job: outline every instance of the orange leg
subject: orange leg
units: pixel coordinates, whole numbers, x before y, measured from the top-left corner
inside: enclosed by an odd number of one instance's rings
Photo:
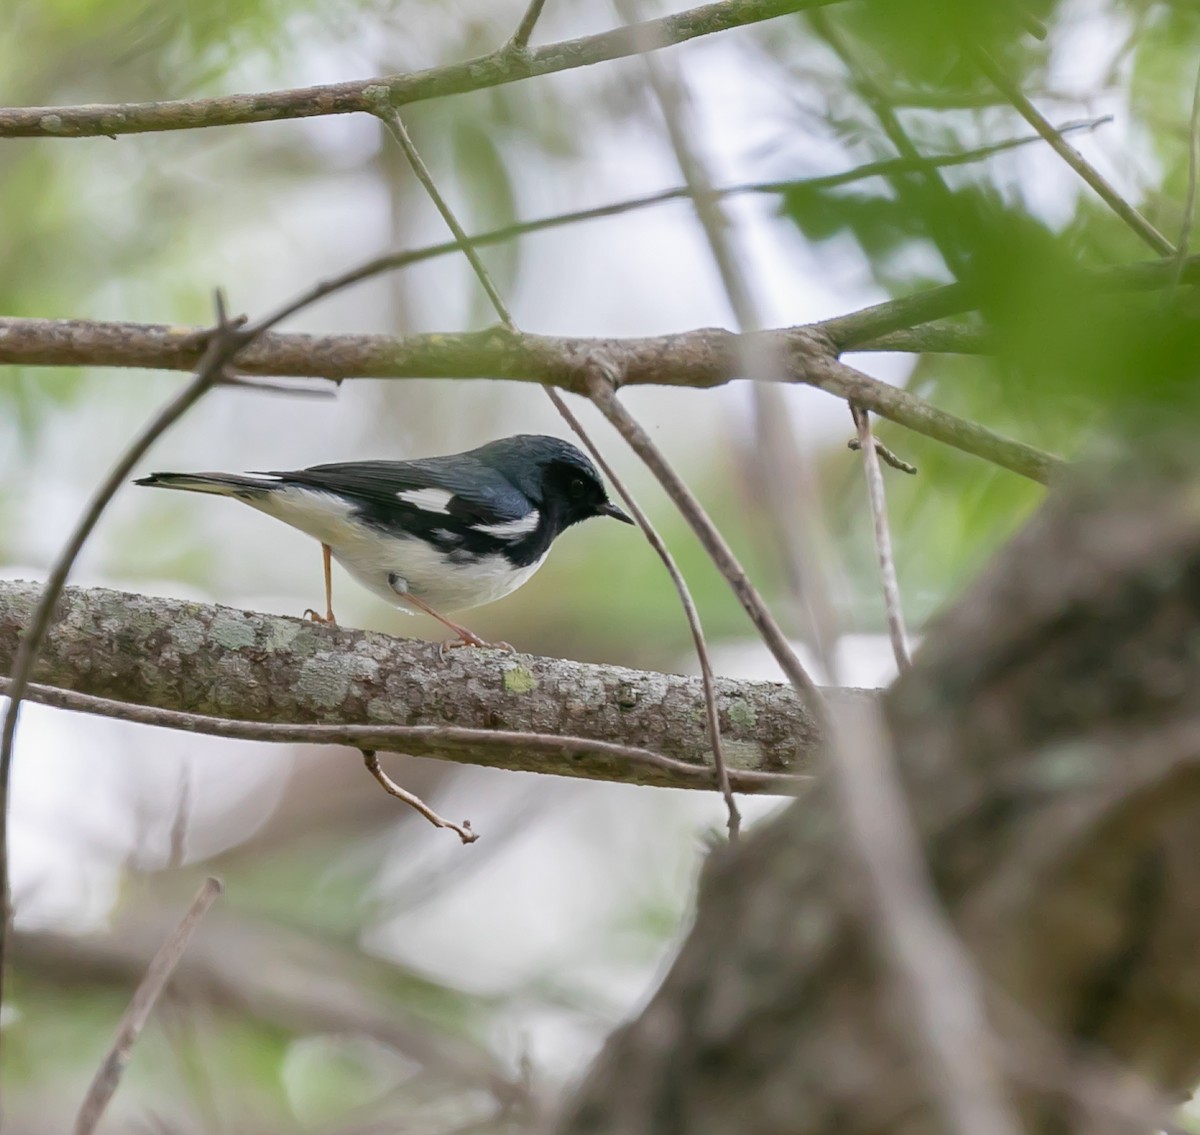
[[[458,636],[458,641],[452,641],[443,645],[439,650],[448,647],[471,646],[479,648],[492,648],[514,652],[514,648],[508,643],[488,643],[466,628],[452,621],[409,592],[397,592],[401,597],[451,630]]]
[[[316,622],[336,625],[336,620],[332,608],[332,585],[331,562],[331,548],[323,542],[322,546],[324,570],[326,605],[326,613],[324,618],[311,608],[306,610],[304,614]]]

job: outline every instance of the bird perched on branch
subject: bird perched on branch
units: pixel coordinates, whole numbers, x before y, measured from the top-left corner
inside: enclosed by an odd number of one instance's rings
[[[321,465],[297,471],[238,474],[208,473],[154,473],[133,483],[233,497],[306,533],[322,543],[327,613],[305,612],[316,621],[333,623],[331,557],[366,587],[394,605],[410,604],[451,628],[464,645],[487,646],[486,642],[442,613],[478,606],[506,596],[524,584],[543,563],[555,538],[569,526],[595,516],[610,516],[632,525],[632,519],[610,501],[595,465],[574,445],[549,436],[517,435],[459,454],[408,461],[372,461]]]

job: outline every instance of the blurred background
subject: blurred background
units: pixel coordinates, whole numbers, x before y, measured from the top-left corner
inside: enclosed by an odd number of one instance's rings
[[[13,800],[14,888],[20,937],[5,1025],[5,1106],[15,1130],[58,1130],[69,1122],[144,965],[207,872],[228,884],[140,1044],[108,1122],[161,1131],[452,1131],[527,1127],[581,1071],[608,1031],[648,996],[684,930],[697,869],[724,822],[719,797],[392,760],[388,770],[450,818],[468,817],[483,839],[465,848],[380,793],[353,752],[269,747],[162,732],[27,707],[21,721]],[[923,156],[947,156],[1032,132],[964,60],[953,35],[977,34],[1056,125],[1109,118],[1071,142],[1174,240],[1184,217],[1200,19],[1196,5],[1092,0],[1023,6],[1048,28],[1038,41],[1009,5],[974,2],[951,29],[937,5],[846,4],[694,41],[668,51],[694,103],[695,136],[719,186],[796,180],[788,191],[729,196],[734,239],[767,325],[809,322],[971,273],[989,323],[1002,333],[998,357],[858,355],[848,361],[992,428],[1068,456],[1152,418],[1191,421],[1195,342],[1188,295],[1103,296],[1078,271],[1153,257],[1041,142],[928,173],[803,184],[895,156],[878,111],[895,116]],[[373,119],[342,117],[167,134],[0,143],[0,313],[206,325],[218,285],[235,311],[259,316],[305,285],[382,252],[444,241],[442,222]],[[0,23],[0,104],[27,105],[148,100],[307,85],[435,66],[492,50],[512,34],[524,5],[507,1],[7,0]],[[626,402],[683,472],[803,647],[809,602],[796,573],[797,533],[837,617],[843,683],[885,686],[892,676],[861,470],[846,405],[810,388],[780,389],[782,444],[759,435],[774,406],[740,381],[714,391],[633,389]],[[633,58],[404,108],[414,139],[469,232],[636,197],[682,184],[642,62]],[[567,433],[539,388],[488,381],[355,381],[297,396],[218,390],[159,442],[145,469],[243,470],[454,452],[512,432]],[[692,206],[678,201],[516,238],[483,254],[524,330],[571,335],[648,335],[733,322]],[[0,576],[41,579],[92,489],[138,426],[184,382],[178,373],[0,369]],[[72,581],[298,615],[322,599],[319,547],[303,536],[229,501],[127,490],[114,501]],[[476,631],[534,653],[693,673],[689,632],[661,564],[634,531],[595,523],[568,533],[532,585],[470,618]],[[913,628],[954,595],[1041,499],[1038,485],[883,423],[879,436],[921,470],[915,478],[886,469],[901,588]],[[305,312],[292,329],[405,333],[482,328],[494,320],[465,262],[453,255],[365,284]],[[779,677],[731,595],[655,485],[603,421],[582,403],[575,408],[670,543],[694,589],[720,674]],[[437,626],[386,608],[335,568],[336,609],[343,623],[439,639]],[[548,2],[534,44],[603,31],[619,21],[609,5]],[[802,470],[813,492],[772,494]],[[781,803],[748,800],[751,820]]]

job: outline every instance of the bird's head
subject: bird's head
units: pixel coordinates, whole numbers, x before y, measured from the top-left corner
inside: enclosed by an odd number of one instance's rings
[[[559,530],[595,516],[609,516],[630,524],[635,523],[623,510],[610,501],[600,474],[590,459],[576,447],[561,439],[540,435],[518,435],[490,443],[475,451],[473,455],[502,474],[543,512],[555,517]]]

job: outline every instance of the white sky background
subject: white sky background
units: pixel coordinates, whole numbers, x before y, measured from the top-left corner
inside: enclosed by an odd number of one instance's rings
[[[686,907],[705,832],[723,826],[723,809],[716,796],[502,776],[459,778],[435,803],[450,816],[469,815],[480,832],[504,823],[517,800],[538,792],[537,818],[484,869],[413,915],[375,929],[366,945],[481,991],[570,970],[619,1015],[645,994],[662,957],[613,963],[587,947],[645,888]],[[15,889],[21,922],[83,929],[103,921],[115,900],[119,869],[136,831],[162,845],[178,793],[181,761],[190,771],[199,851],[206,818],[237,816],[245,836],[272,807],[287,760],[285,750],[182,735],[163,742],[153,731],[26,706],[19,733],[14,798]],[[348,382],[333,403],[219,391],[158,443],[147,468],[276,468],[363,457],[403,458],[463,448],[515,431],[566,432],[539,390],[512,384],[407,384],[380,419],[380,383]],[[529,331],[592,335],[651,334],[730,323],[730,313],[698,226],[685,205],[676,204],[524,238],[520,285],[511,299],[517,322]],[[392,246],[387,196],[353,164],[378,143],[378,128],[366,119],[336,118],[234,129],[167,174],[197,187],[221,187],[221,155],[280,129],[300,132],[318,154],[350,171],[254,204],[255,225],[231,225],[229,239],[180,262],[228,286],[234,311],[263,312],[306,283]],[[180,528],[162,531],[164,563],[201,528],[215,552],[209,590],[202,592],[129,560],[122,541],[157,499],[128,490],[114,504],[74,575],[75,583],[184,595],[293,615],[314,601],[319,561],[309,541],[229,502],[178,501]],[[20,459],[26,495],[17,527],[17,560],[0,568],[7,578],[41,578],[92,488],[154,401],[166,398],[178,380],[104,371],[76,405],[56,412],[31,459]],[[717,184],[794,175],[795,119],[781,113],[778,80],[722,36],[671,51],[697,97],[697,119]],[[848,239],[815,251],[773,214],[773,198],[743,197],[730,202],[739,246],[766,324],[785,325],[837,314],[886,298],[869,286],[862,255]],[[675,185],[680,179],[654,119],[590,132],[584,161],[532,162],[517,175],[521,217],[556,213]],[[745,417],[746,391],[734,385],[711,393],[633,391],[628,404],[687,471]],[[413,330],[457,330],[468,312],[469,271],[454,259],[412,271]],[[1065,222],[1077,189],[1073,175],[1044,149],[1030,147],[996,160],[1039,214]],[[568,1072],[600,1033],[565,1016],[513,1021],[511,1041],[553,1072]],[[391,330],[387,282],[352,291],[304,315],[296,328]],[[1123,108],[1100,101],[1088,113],[1117,113],[1118,123],[1075,143],[1123,188],[1134,190],[1140,149],[1122,121]],[[1089,91],[1098,66],[1079,73],[1079,60],[1099,61],[1114,33],[1079,2],[1054,86]],[[155,135],[101,143],[111,156],[89,191],[99,213],[120,209],[120,187],[131,162],[154,161]],[[844,405],[809,388],[788,391],[799,434],[808,442],[841,441],[849,432]],[[286,85],[358,77],[376,70],[375,57],[313,47]],[[169,293],[156,303],[145,291],[119,285],[95,300],[90,315],[150,321],[175,319]],[[551,1],[539,41],[599,30],[611,20],[605,6],[561,6]],[[851,684],[886,684],[892,668],[882,641],[850,641],[846,677]],[[430,827],[418,859],[384,864],[381,884],[470,850]],[[750,643],[718,652],[722,674],[778,677],[761,647]],[[353,625],[378,625],[382,612],[342,576],[340,609]],[[880,379],[902,382],[910,366],[903,356],[867,356],[853,362]],[[647,478],[603,425],[596,431],[621,473],[643,487]],[[802,172],[829,172],[850,164],[833,147],[805,150]],[[416,245],[446,239],[433,209],[421,207]],[[429,413],[404,419],[407,401],[441,406],[431,433]],[[279,85],[249,67],[240,88]],[[1013,134],[1012,115],[997,118],[996,138]],[[425,65],[418,35],[411,66]],[[534,83],[581,81],[572,73]]]

